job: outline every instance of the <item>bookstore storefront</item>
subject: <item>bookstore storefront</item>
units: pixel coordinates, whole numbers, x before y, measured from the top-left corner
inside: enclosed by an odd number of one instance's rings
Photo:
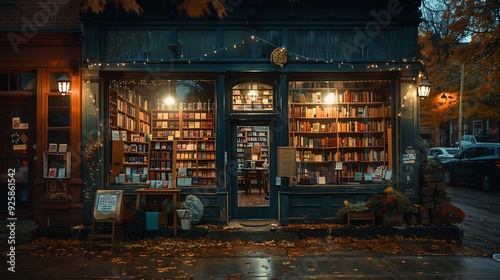
[[[333,220],[337,209],[342,206],[344,200],[360,201],[390,186],[416,190],[413,186],[402,184],[394,177],[398,172],[398,153],[395,147],[402,138],[395,135],[398,130],[397,126],[407,113],[394,110],[399,87],[411,90],[413,84],[401,84],[397,73],[374,74],[370,73],[319,73],[315,75],[303,73],[282,74],[274,73],[231,73],[217,79],[168,80],[110,79],[105,82],[103,100],[104,107],[103,132],[106,154],[103,159],[104,166],[109,166],[109,172],[104,167],[106,189],[122,189],[134,201],[134,190],[138,188],[180,189],[181,199],[189,194],[196,194],[205,204],[204,223],[223,223],[233,219],[275,219],[282,223]],[[281,84],[266,83],[266,75],[269,82],[278,77],[283,79]],[[324,76],[327,80],[311,80],[312,76]],[[350,78],[333,80],[343,76]],[[93,83],[86,83],[90,89]]]
[[[83,58],[86,62],[83,91],[90,93],[83,97],[83,121],[86,132],[100,135],[104,144],[97,172],[88,172],[87,177],[97,176],[98,188],[123,190],[134,201],[134,190],[139,188],[178,189],[181,201],[189,194],[195,194],[205,206],[202,222],[223,224],[236,219],[256,219],[277,220],[282,224],[305,222],[333,221],[344,201],[365,201],[375,193],[381,193],[388,185],[400,190],[412,198],[418,197],[418,167],[409,158],[415,159],[415,141],[418,136],[418,100],[416,87],[422,65],[417,61],[401,59],[400,52],[417,44],[416,30],[400,29],[396,20],[391,29],[381,31],[370,43],[370,56],[342,57],[338,63],[331,63],[341,51],[338,42],[345,42],[355,45],[352,25],[338,30],[325,30],[321,24],[304,29],[292,20],[289,27],[267,23],[266,28],[256,25],[250,31],[246,21],[233,20],[236,27],[230,29],[221,24],[200,20],[203,30],[183,23],[162,22],[161,29],[145,22],[140,28],[126,22],[118,28],[115,22],[84,20],[86,39]],[[330,24],[328,18],[317,20]],[[286,50],[276,46],[287,45]]]

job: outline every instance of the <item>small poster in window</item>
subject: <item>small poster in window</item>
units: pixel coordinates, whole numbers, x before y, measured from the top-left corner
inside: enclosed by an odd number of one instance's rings
[[[57,177],[62,178],[66,177],[66,169],[64,168],[58,168],[58,172]]]
[[[20,129],[20,117],[13,117],[12,120],[12,128],[15,129]]]
[[[59,144],[59,146],[58,151],[61,152],[67,152],[67,144]]]
[[[49,167],[48,173],[48,177],[56,177],[56,174],[57,168],[51,167],[50,169]]]
[[[57,152],[58,146],[58,144],[56,143],[50,143],[48,148],[48,152]]]

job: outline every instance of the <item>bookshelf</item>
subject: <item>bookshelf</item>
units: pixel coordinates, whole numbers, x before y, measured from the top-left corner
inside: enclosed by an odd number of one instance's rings
[[[296,148],[297,174],[299,183],[306,184],[321,184],[351,182],[371,180],[371,176],[377,168],[388,168],[388,155],[391,147],[388,141],[388,131],[391,126],[391,118],[389,102],[390,81],[344,82],[340,81],[332,82],[302,81],[290,83],[289,96],[289,145]]]
[[[67,179],[71,178],[71,152],[52,152],[44,151],[43,154],[44,178],[51,179]]]
[[[162,140],[154,139],[150,141],[150,153],[149,168],[148,179],[153,180],[157,182],[161,182],[161,187],[173,187],[173,176],[172,172],[174,164],[174,156],[173,152],[174,142],[173,140]],[[156,188],[157,183],[155,183]]]
[[[149,144],[150,143],[144,142],[122,141],[118,140],[116,141],[112,141],[112,168],[110,176],[110,183],[121,184],[146,184],[148,172]]]
[[[181,187],[197,186],[206,187],[215,187],[215,175],[216,171],[215,164],[215,140],[176,140],[174,143],[175,165],[175,174],[176,186]]]
[[[167,184],[163,183],[163,187],[196,187],[215,187],[215,140],[214,129],[213,104],[198,102],[181,102],[170,106],[151,110],[152,138],[151,142],[149,180],[167,180]]]
[[[144,140],[145,136],[151,133],[151,116],[148,110],[148,101],[142,95],[131,90],[123,86],[114,85],[109,88],[109,112],[108,116],[110,132],[112,136],[111,140],[132,140],[132,135],[139,135],[140,139]],[[118,139],[113,138],[113,132],[117,131],[120,131],[126,135],[122,138]]]
[[[246,158],[245,155],[245,149],[249,149],[248,153],[253,154],[258,156],[255,160],[265,161],[265,160],[269,161],[269,147],[268,130],[261,129],[257,126],[243,126],[238,128],[237,135],[237,156],[238,164],[243,164]]]
[[[265,84],[257,83],[243,83],[237,85],[233,87],[232,92],[232,109],[236,111],[253,111],[255,110],[270,111],[274,109],[273,94],[273,87]]]

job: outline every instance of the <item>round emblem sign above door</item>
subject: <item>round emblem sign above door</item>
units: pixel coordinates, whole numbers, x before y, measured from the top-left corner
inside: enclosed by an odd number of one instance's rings
[[[287,64],[288,60],[288,55],[285,49],[281,48],[277,48],[271,53],[270,60],[271,64],[276,67],[281,68],[282,68]]]

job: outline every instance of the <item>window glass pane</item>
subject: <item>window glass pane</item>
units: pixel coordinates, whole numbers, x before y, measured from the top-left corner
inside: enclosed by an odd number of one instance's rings
[[[265,84],[257,83],[249,83],[237,84],[232,90],[232,109],[235,111],[272,111],[274,107],[273,87]]]
[[[18,89],[21,90],[35,90],[36,88],[36,72],[33,71],[33,72],[19,74],[19,78],[18,83],[19,81]]]
[[[9,74],[0,74],[0,91],[8,91]]]
[[[65,129],[59,130],[49,129],[48,132],[48,143],[70,143],[70,134],[69,129]]]
[[[70,96],[48,96],[48,127],[70,127]]]
[[[392,149],[392,145],[387,136],[391,134],[390,95],[391,82],[387,80],[373,80],[371,81],[293,81],[289,83],[289,144],[296,148],[297,170],[297,177],[299,184],[341,184],[346,182],[367,183],[391,179],[393,167],[389,155]]]

